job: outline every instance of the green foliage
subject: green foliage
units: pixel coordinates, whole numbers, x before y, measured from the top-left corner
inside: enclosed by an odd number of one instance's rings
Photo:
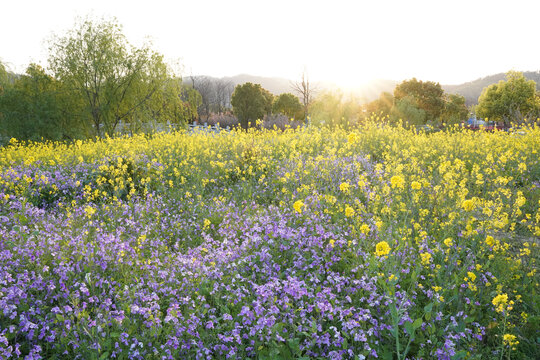
[[[305,115],[303,106],[295,95],[288,93],[284,93],[279,95],[276,99],[273,104],[273,113],[278,114],[280,113],[285,115],[289,118],[300,119],[304,119]]]
[[[465,97],[457,94],[448,94],[445,99],[444,109],[441,115],[441,122],[448,124],[456,124],[466,120],[469,112],[465,104]]]
[[[428,81],[427,82],[419,81],[415,78],[405,81],[397,85],[394,91],[394,96],[396,101],[404,98],[409,97],[409,101],[413,101],[414,105],[419,109],[422,109],[426,114],[426,120],[431,122],[439,118],[443,111],[445,102],[443,97],[444,91],[439,83]]]
[[[357,123],[361,112],[361,107],[358,100],[353,97],[345,98],[343,93],[339,92],[325,92],[318,96],[312,104],[311,107],[311,115],[312,123],[318,125],[328,125],[332,127],[341,126],[346,128]]]
[[[415,126],[426,124],[427,119],[427,115],[426,111],[422,109],[417,107],[416,99],[410,96],[407,96],[396,101],[396,105],[391,108],[390,118],[395,124],[401,120],[405,120],[409,125],[417,125]]]
[[[8,73],[5,65],[0,61],[0,95],[3,88],[8,82]]]
[[[121,26],[114,20],[106,20],[96,21],[87,19],[80,22],[63,37],[55,39],[50,48],[49,65],[57,79],[65,83],[75,96],[80,96],[85,102],[85,111],[92,120],[95,132],[99,137],[105,134],[112,135],[120,121],[133,122],[141,108],[151,99],[156,92],[163,89],[168,76],[168,71],[162,56],[153,51],[146,45],[141,48],[137,48],[129,44],[122,32]]]
[[[265,101],[265,107],[264,105],[265,112],[268,116],[269,115],[272,113],[272,107],[274,100],[274,95],[267,90],[263,88],[261,88]]]
[[[501,80],[497,83],[484,88],[478,100],[478,105],[476,109],[478,116],[507,123],[514,120],[521,121],[524,117],[531,116],[535,117],[538,113],[540,109],[536,93],[536,83],[532,80],[527,80],[521,72],[511,71],[506,74],[506,81]]]
[[[150,119],[154,122],[163,123],[169,122],[175,125],[182,125],[195,120],[198,116],[197,109],[201,104],[201,95],[193,88],[183,85],[181,78],[171,78],[164,82],[163,86],[155,91],[145,105],[135,112],[133,117],[130,122],[133,130],[138,131],[144,123]]]
[[[368,114],[377,113],[375,114],[390,115],[394,103],[394,97],[391,93],[383,92],[379,98],[365,105],[365,109]]]
[[[38,140],[42,139],[51,140],[73,139],[84,136],[85,132],[84,124],[77,120],[77,113],[82,109],[82,104],[72,97],[62,83],[49,76],[39,65],[31,64],[26,71],[26,74],[15,80],[14,84],[6,88],[0,98],[0,133],[7,137],[13,137],[23,140]]]
[[[250,122],[263,118],[265,114],[269,112],[269,105],[270,97],[268,92],[262,88],[260,84],[254,84],[249,82],[242,85],[237,85],[232,95],[231,102],[234,113],[238,118],[242,127],[246,130],[249,126]]]
[[[468,114],[468,110],[465,104],[465,99],[462,95],[452,94],[446,95],[438,83],[419,81],[413,78],[396,86],[394,93],[395,97],[389,93],[382,93],[379,98],[369,103],[364,106],[365,112],[368,117],[372,114],[389,116],[391,121],[396,123],[401,120],[411,125],[424,125],[428,123],[433,124],[441,122],[452,124],[458,123],[466,119]]]

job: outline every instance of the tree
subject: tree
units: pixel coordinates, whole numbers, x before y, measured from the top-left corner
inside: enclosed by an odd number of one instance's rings
[[[39,65],[32,64],[26,69],[26,74],[17,78],[12,85],[8,87],[0,97],[0,130],[5,136],[25,140],[38,140],[42,139],[53,140],[71,139],[85,136],[86,130],[83,126],[84,122],[78,121],[78,115],[81,111],[83,105],[80,99],[74,98],[61,83],[46,73]]]
[[[368,114],[369,115],[374,113],[377,114],[389,115],[394,104],[394,97],[391,93],[387,92],[382,92],[379,98],[365,105],[365,109]]]
[[[441,115],[441,122],[448,124],[456,124],[461,122],[467,119],[469,112],[466,105],[466,100],[464,96],[457,94],[450,94],[445,97],[445,102],[443,111]]]
[[[303,105],[299,101],[298,97],[290,93],[283,93],[278,96],[275,100],[273,104],[273,113],[277,114],[280,113],[285,115],[289,118],[298,119],[305,119],[304,109]]]
[[[199,77],[192,77],[193,87],[200,93],[201,97],[201,103],[198,109],[199,116],[206,116],[206,119],[208,119],[211,113],[211,109],[212,105],[215,101],[215,93],[216,95],[215,83],[212,78],[204,76]]]
[[[234,88],[234,84],[230,80],[218,79],[215,84],[215,111],[221,114],[227,110],[225,109],[230,109],[231,103],[231,98]]]
[[[426,111],[422,109],[417,106],[417,99],[411,96],[407,96],[397,100],[391,110],[390,119],[393,123],[398,123],[401,119],[408,125],[414,125],[416,126],[426,124],[427,115]]]
[[[272,107],[274,100],[274,95],[267,90],[263,88],[261,88],[262,93],[265,99],[265,102],[264,107],[266,116],[267,115],[271,115],[272,111]]]
[[[201,116],[206,116],[207,120],[212,112],[223,113],[226,109],[230,108],[230,104],[232,93],[234,89],[233,83],[229,80],[219,79],[203,76],[190,76],[193,87],[195,89],[201,94],[202,102],[199,108],[199,112]]]
[[[405,81],[397,85],[394,91],[394,97],[396,102],[407,97],[408,97],[407,103],[412,105],[424,111],[426,115],[425,122],[431,122],[436,121],[440,116],[444,108],[444,91],[439,83],[435,83],[430,81],[424,82],[413,78],[413,79]]]
[[[152,122],[161,123],[169,123],[176,126],[185,124],[194,121],[198,116],[197,110],[201,103],[201,96],[199,92],[192,88],[183,84],[181,78],[170,78],[165,82],[161,88],[154,92],[150,99],[139,110],[136,114],[136,118],[141,119],[152,119]],[[132,129],[136,131],[143,125],[142,122],[132,121]]]
[[[122,32],[121,26],[114,20],[95,21],[87,19],[77,23],[75,27],[63,37],[54,39],[50,48],[49,65],[56,78],[66,84],[74,93],[84,99],[86,106],[86,111],[91,119],[96,134],[101,136],[105,133],[112,135],[120,121],[133,122],[135,113],[161,88],[168,77],[168,71],[162,56],[153,51],[146,45],[141,48],[136,48],[129,44]]]
[[[8,72],[5,65],[0,61],[0,95],[5,85],[6,86],[8,83],[8,78],[9,80]]]
[[[497,83],[484,88],[478,100],[478,105],[476,109],[478,116],[498,121],[502,121],[506,124],[513,120],[521,121],[526,117],[531,115],[536,116],[539,110],[536,98],[536,83],[532,80],[527,80],[521,72],[511,71],[506,74],[506,81],[502,80]]]
[[[345,128],[358,122],[361,112],[361,107],[358,100],[353,97],[345,98],[342,92],[336,91],[338,92],[324,92],[318,96],[313,102],[311,106],[311,116],[313,124],[320,125],[328,125],[333,127],[340,126],[345,127]]]
[[[263,90],[260,84],[254,84],[249,82],[242,85],[238,85],[236,86],[232,95],[231,102],[234,113],[238,118],[242,127],[246,130],[249,126],[250,122],[263,118],[267,110],[267,97],[265,97]]]
[[[316,88],[310,82],[306,71],[304,71],[301,76],[301,80],[296,82],[292,83],[292,87],[294,91],[298,93],[302,99],[302,101],[304,108],[305,117],[309,116],[310,105],[312,104],[316,90]]]

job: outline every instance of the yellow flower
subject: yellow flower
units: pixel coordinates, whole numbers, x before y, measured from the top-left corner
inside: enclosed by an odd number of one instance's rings
[[[355,211],[352,207],[348,206],[346,206],[345,211],[345,216],[347,217],[351,217],[355,215]]]
[[[402,176],[396,175],[397,176],[393,176],[390,180],[392,188],[403,188],[404,186],[404,180]]]
[[[370,227],[366,224],[363,224],[360,228],[360,232],[367,235],[370,231]]]
[[[516,336],[511,334],[504,334],[503,337],[503,344],[509,346],[513,346],[519,344],[519,341],[516,340]]]
[[[421,261],[422,265],[427,265],[429,264],[432,257],[430,253],[426,252],[420,254],[421,258]]]
[[[476,275],[475,274],[471,272],[467,272],[468,277],[471,281],[475,281],[476,277]]]
[[[297,212],[301,214],[302,213],[302,209],[304,205],[304,204],[301,200],[297,200],[294,204],[293,207],[296,211]]]
[[[204,219],[203,229],[204,228],[208,228],[210,226],[211,222],[210,220],[206,219]]]
[[[485,243],[486,241],[486,243],[489,247],[493,247],[495,243],[494,239],[493,237],[488,235],[486,238]]]
[[[341,191],[347,193],[350,189],[350,184],[348,182],[345,182],[341,183],[339,187]]]
[[[375,254],[378,256],[383,256],[388,255],[391,249],[387,242],[386,241],[382,241],[376,244],[376,250]]]
[[[474,209],[475,205],[473,200],[470,199],[468,200],[463,201],[462,206],[462,208],[466,211],[470,211]]]
[[[348,142],[350,143],[354,143],[356,140],[356,135],[354,133],[350,133],[352,134],[349,134],[348,138]]]
[[[417,182],[418,181],[414,181],[411,183],[411,187],[413,190],[417,190],[421,189],[421,183]]]
[[[444,240],[444,244],[448,247],[451,247],[453,244],[453,240],[451,238],[447,238]]]
[[[334,239],[330,239],[332,240],[329,240],[329,244],[333,249],[335,245],[335,240]]]
[[[513,301],[508,302],[508,295],[506,294],[500,294],[498,295],[492,299],[492,303],[495,307],[495,310],[500,313],[501,313],[506,310],[510,310],[512,309]]]

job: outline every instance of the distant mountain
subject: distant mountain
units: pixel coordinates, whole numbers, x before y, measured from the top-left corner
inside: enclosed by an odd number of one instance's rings
[[[262,88],[267,90],[276,95],[289,92],[293,92],[292,86],[290,80],[284,78],[274,77],[266,77],[256,76],[245,74],[241,74],[234,76],[221,78],[224,80],[231,81],[235,86],[243,84],[249,82],[256,84],[261,84]]]

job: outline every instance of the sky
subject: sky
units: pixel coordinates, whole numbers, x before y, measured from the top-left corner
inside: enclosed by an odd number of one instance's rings
[[[153,49],[161,53],[172,63],[181,65],[183,75],[233,76],[239,74],[282,77],[296,81],[305,70],[312,81],[329,81],[345,87],[355,87],[375,79],[405,80],[413,77],[445,84],[458,84],[507,70],[530,71],[540,70],[540,47],[538,43],[537,15],[540,11],[540,0],[489,1],[479,0],[349,0],[325,0],[191,0],[187,1],[139,0],[37,0],[3,0],[1,5],[0,38],[0,58],[12,71],[23,72],[29,63],[36,62],[46,67],[48,52],[46,42],[54,35],[61,35],[74,26],[77,17],[116,18],[128,40],[137,47],[150,40]]]

